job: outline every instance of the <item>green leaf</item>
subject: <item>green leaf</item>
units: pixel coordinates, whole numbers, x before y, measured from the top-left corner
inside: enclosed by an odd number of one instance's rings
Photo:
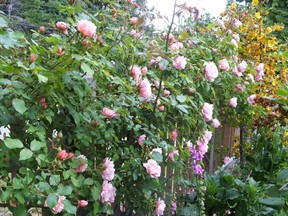
[[[14,216],[27,216],[31,214],[27,213],[27,210],[23,204],[21,205],[17,205],[17,206],[16,208],[12,208],[12,212]]]
[[[98,201],[99,199],[100,194],[100,190],[95,186],[94,186],[91,191],[93,199],[95,200],[93,201]]]
[[[282,199],[278,197],[271,197],[269,198],[259,198],[259,200],[258,200],[260,204],[266,205],[274,208],[279,209],[283,208],[285,204],[285,201]]]
[[[38,185],[39,190],[43,192],[48,192],[46,191],[50,190],[50,185],[46,182],[40,182]]]
[[[30,144],[30,148],[32,151],[36,151],[40,149],[46,145],[45,143],[35,140],[33,140]]]
[[[94,72],[89,65],[83,62],[81,65],[81,69],[89,76],[93,76]]]
[[[0,28],[5,27],[7,27],[8,26],[6,20],[4,18],[0,17]]]
[[[60,182],[60,175],[52,175],[49,179],[49,184],[52,185],[58,185]]]
[[[184,95],[177,95],[177,97],[176,98],[178,102],[179,100],[179,103],[182,103],[186,101],[187,97]]]
[[[163,161],[163,157],[162,154],[161,154],[158,152],[153,151],[152,156],[153,159],[160,163]]]
[[[12,104],[15,110],[21,114],[23,114],[27,109],[26,105],[25,107],[25,102],[21,99],[19,99],[15,98],[14,100],[13,98]]]
[[[278,182],[286,181],[287,183],[288,179],[288,168],[286,168],[282,170],[277,174],[277,178],[276,178]]]
[[[62,195],[66,195],[64,196],[69,195],[72,193],[72,187],[70,186],[66,186],[60,185],[57,190],[57,194]]]
[[[188,110],[185,108],[188,106],[184,105],[177,105],[176,108],[177,108],[184,113],[188,114]]]
[[[86,180],[85,178],[84,185],[93,185],[94,184],[94,180],[91,178],[87,178]]]
[[[5,144],[7,148],[12,149],[19,148],[23,148],[24,146],[22,142],[18,139],[15,139],[7,138],[4,140],[4,144]]]
[[[13,185],[12,183],[13,189],[22,189],[24,186],[22,182],[21,183],[20,179],[16,178],[13,178]]]
[[[58,201],[58,196],[56,194],[52,193],[48,195],[47,199],[48,207],[51,208],[55,207],[57,205]]]
[[[48,80],[48,78],[42,75],[38,74],[37,75],[39,83],[46,83]]]
[[[33,154],[31,150],[24,148],[26,149],[22,149],[20,152],[20,156],[19,160],[26,160],[32,157]]]
[[[188,207],[184,207],[180,210],[180,214],[178,215],[184,216],[191,215],[195,216],[199,216],[200,215],[198,207],[195,205],[193,205]]]
[[[61,202],[64,204],[64,208],[68,213],[76,215],[77,208],[71,204],[69,200],[66,199]]]

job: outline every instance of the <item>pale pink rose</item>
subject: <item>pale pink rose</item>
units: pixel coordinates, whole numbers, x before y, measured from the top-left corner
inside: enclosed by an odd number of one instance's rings
[[[159,166],[155,160],[151,159],[149,159],[147,163],[143,163],[143,166],[146,168],[146,172],[152,177],[150,178],[159,178],[161,174],[161,167]]]
[[[140,96],[146,99],[150,98],[152,96],[151,85],[147,79],[144,79],[140,84]]]
[[[242,86],[240,85],[242,84],[237,84],[235,88],[234,89],[235,92],[240,93],[244,91],[244,87]]]
[[[78,30],[82,35],[90,37],[94,35],[96,31],[96,26],[90,21],[86,20],[82,20],[78,22],[77,28]]]
[[[79,164],[78,165],[75,169],[76,172],[81,172],[81,173],[85,171],[86,170],[88,166],[87,162],[87,158],[83,155],[79,155],[76,159],[77,159],[79,160]]]
[[[212,120],[213,110],[213,104],[210,104],[205,102],[203,107],[202,110],[202,116],[205,122],[206,121],[210,121]]]
[[[158,63],[163,59],[161,56],[159,56],[154,60]]]
[[[256,94],[254,94],[250,95],[247,99],[247,102],[250,104],[254,103],[256,98]]]
[[[88,201],[84,200],[80,200],[79,199],[78,204],[80,207],[84,207],[88,205]]]
[[[230,69],[228,61],[225,59],[223,59],[219,61],[219,67],[224,70],[227,71]]]
[[[159,152],[157,153],[162,154],[162,148],[154,148],[150,153],[151,156],[153,153],[154,152]]]
[[[171,133],[170,138],[173,142],[174,141],[177,139],[178,135],[178,134],[177,130],[172,130]]]
[[[134,67],[133,65],[130,69],[132,76],[138,84],[139,80],[140,82],[141,75],[141,71],[139,67],[134,65]]]
[[[233,39],[229,42],[236,47],[237,48],[238,48],[238,44],[236,40],[234,39]]]
[[[233,56],[232,58],[234,62],[238,62],[238,58],[239,59],[237,56]]]
[[[175,158],[174,160],[174,155],[179,155],[179,151],[177,150],[171,150],[173,151],[169,152],[168,157],[171,162],[174,162]]]
[[[146,135],[144,134],[140,136],[139,136],[138,140],[138,144],[141,145],[142,145],[144,140],[146,139]]]
[[[157,109],[161,112],[163,112],[165,108],[165,106],[158,106]]]
[[[133,25],[136,25],[138,21],[138,18],[137,17],[133,17],[130,19],[130,23]]]
[[[132,37],[133,36],[137,33],[136,30],[132,29],[129,33]]]
[[[67,154],[66,150],[61,150],[58,154],[58,156],[57,157],[62,160],[62,159],[66,159],[68,156],[68,152]]]
[[[208,141],[206,139],[202,138],[203,139],[199,139],[196,141],[199,153],[202,155],[203,155],[208,152]]]
[[[261,63],[256,67],[257,74],[255,75],[255,79],[256,81],[260,81],[263,80],[264,72],[264,65],[265,64]]]
[[[136,32],[136,35],[135,33],[134,38],[139,39],[140,39],[141,35],[141,32]]]
[[[237,19],[234,19],[233,21],[233,25],[237,28],[241,26],[242,24],[242,22]]]
[[[205,79],[210,82],[213,82],[218,76],[218,70],[214,62],[208,62],[204,64],[205,68]]]
[[[57,205],[52,208],[52,212],[55,214],[57,214],[61,212],[64,208],[64,204],[61,202],[67,198],[64,196],[59,196]]]
[[[167,97],[172,93],[170,91],[165,89],[164,91],[164,95]]]
[[[229,102],[229,106],[233,107],[234,109],[237,105],[237,98],[234,97],[230,99]]]
[[[237,41],[238,43],[240,41],[240,37],[238,33],[237,35],[236,33],[232,35],[233,39]]]
[[[226,29],[226,28],[224,24],[221,20],[217,19],[216,22],[220,27],[220,28],[225,29]]]
[[[101,114],[111,119],[116,116],[116,112],[110,109],[105,107],[105,108],[102,109]]]
[[[104,181],[102,185],[102,189],[100,194],[101,198],[101,202],[104,203],[114,203],[116,195],[116,188],[110,183],[106,181]]]
[[[204,139],[208,142],[211,140],[212,136],[212,132],[207,130],[204,132]]]
[[[57,22],[56,25],[57,29],[63,32],[64,34],[68,34],[68,24],[64,22]]]
[[[230,29],[228,29],[227,33],[231,35],[233,34],[233,31]]]
[[[225,165],[229,163],[234,159],[232,158],[231,158],[227,156],[226,156],[223,161]]]
[[[190,140],[186,142],[187,149],[190,150],[193,146],[193,144]]]
[[[174,59],[173,63],[173,67],[180,70],[184,69],[186,65],[186,58],[182,56],[178,56],[178,57]]]
[[[248,65],[247,64],[245,61],[243,61],[237,66],[238,72],[243,73],[246,69]]]
[[[218,51],[216,48],[212,48],[212,52],[215,53],[219,52]]]
[[[183,48],[183,44],[180,42],[176,42],[172,44],[169,46],[169,48],[172,52],[176,53],[180,52],[178,51]]]
[[[213,119],[211,123],[211,126],[214,128],[218,128],[220,125],[220,123],[218,119]]]
[[[242,76],[242,72],[239,72],[237,67],[234,67],[232,70],[234,75],[236,75],[238,77]]]
[[[159,199],[156,203],[156,207],[155,212],[156,216],[161,216],[165,213],[164,212],[166,206],[164,201]]]
[[[103,180],[112,181],[115,175],[115,172],[114,165],[113,161],[110,160],[110,158],[105,158],[102,165],[105,169],[106,170],[103,170],[101,174],[103,179]]]
[[[148,70],[147,67],[143,67],[141,70],[141,74],[144,75],[146,74]]]
[[[189,48],[190,47],[194,45],[193,41],[189,40],[188,43]]]
[[[30,56],[30,60],[31,62],[35,62],[36,58],[35,54],[31,54]]]

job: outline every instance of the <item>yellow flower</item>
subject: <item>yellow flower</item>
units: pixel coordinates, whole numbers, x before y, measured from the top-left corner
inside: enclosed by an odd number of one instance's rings
[[[258,12],[256,12],[255,15],[256,18],[259,19],[261,18],[261,14]]]
[[[235,10],[237,6],[235,3],[232,3],[229,7],[230,10]]]
[[[257,4],[259,3],[258,0],[253,0],[252,3],[253,6],[259,5]]]

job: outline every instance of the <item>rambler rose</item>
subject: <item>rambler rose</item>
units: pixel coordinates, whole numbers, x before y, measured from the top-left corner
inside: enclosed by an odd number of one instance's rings
[[[152,178],[159,178],[161,174],[161,166],[159,166],[155,160],[151,159],[149,159],[147,163],[143,163],[143,165],[146,169],[146,171],[151,177]]]
[[[261,63],[256,67],[257,74],[255,75],[255,79],[256,81],[260,81],[263,80],[264,72],[264,65],[265,64]]]
[[[130,23],[133,25],[136,25],[138,21],[138,18],[137,17],[133,17],[130,19]]]
[[[173,63],[173,67],[177,69],[182,70],[185,68],[186,64],[186,58],[182,56],[178,56],[178,57],[174,59]]]
[[[112,181],[114,179],[115,173],[114,165],[113,161],[110,160],[110,158],[105,158],[102,165],[105,169],[106,170],[103,170],[101,174],[103,179],[103,180]]]
[[[202,116],[205,122],[206,121],[210,121],[212,120],[213,110],[213,104],[210,104],[205,102],[203,107],[202,110]]]
[[[111,119],[115,117],[116,116],[116,112],[110,109],[105,107],[105,108],[102,109],[101,114]]]
[[[219,61],[219,67],[224,70],[227,71],[230,69],[228,61],[225,59],[223,59]]]
[[[151,85],[147,79],[144,79],[140,84],[140,96],[146,99],[148,99],[152,96]]]
[[[56,25],[57,29],[61,31],[65,34],[68,34],[68,24],[64,22],[60,22],[62,21],[56,23]]]
[[[84,207],[88,205],[88,201],[84,200],[80,200],[79,199],[78,204],[80,207]]]
[[[161,216],[165,213],[164,212],[166,206],[164,201],[159,199],[156,204],[156,207],[155,212],[156,216]]]
[[[207,62],[204,64],[205,70],[205,79],[210,82],[213,82],[218,76],[218,70],[214,62]]]
[[[146,135],[144,134],[140,136],[139,136],[138,140],[138,144],[141,145],[142,145],[144,140],[146,139]]]
[[[174,141],[177,139],[178,135],[178,134],[177,130],[172,130],[171,133],[170,138],[173,142]]]
[[[116,189],[112,184],[107,181],[104,181],[102,185],[102,189],[100,194],[101,198],[101,202],[104,203],[114,203],[116,195]]]
[[[82,20],[78,22],[77,28],[78,30],[82,35],[90,37],[94,35],[96,31],[96,26],[90,21],[86,20]]]
[[[213,119],[211,123],[211,126],[214,128],[218,128],[220,125],[220,123],[218,119]]]
[[[254,103],[256,98],[256,94],[254,94],[250,95],[247,99],[247,102],[250,104]]]
[[[174,155],[179,155],[179,151],[177,150],[172,150],[170,153],[169,151],[168,158],[171,162],[174,162],[175,158],[174,160]]]
[[[230,99],[229,102],[229,106],[235,108],[237,105],[237,98],[234,97]]]

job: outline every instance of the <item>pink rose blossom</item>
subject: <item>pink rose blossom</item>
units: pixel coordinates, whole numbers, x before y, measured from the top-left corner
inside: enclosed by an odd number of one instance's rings
[[[218,119],[213,119],[211,123],[211,126],[214,128],[218,128],[220,125],[220,123]]]
[[[77,167],[75,169],[76,172],[81,172],[81,173],[85,171],[86,170],[88,166],[87,162],[87,158],[83,155],[79,155],[76,159],[79,159],[79,163]]]
[[[40,26],[39,29],[39,30],[42,34],[45,30],[45,27],[44,26]]]
[[[188,46],[190,46],[190,47],[194,45],[193,41],[189,40],[188,42]]]
[[[31,62],[35,62],[36,58],[35,54],[31,54],[30,56],[30,60]]]
[[[242,76],[242,72],[239,72],[237,67],[234,67],[232,70],[234,75],[236,75],[238,77]]]
[[[65,151],[67,150],[61,150],[58,154],[58,158],[61,160],[66,159],[68,155],[69,154]]]
[[[227,156],[226,156],[223,161],[225,165],[229,163],[234,159],[232,158],[231,158]]]
[[[234,39],[233,39],[229,42],[236,47],[237,48],[238,48],[238,44],[236,40]]]
[[[151,85],[147,79],[144,79],[140,84],[140,96],[146,99],[150,98],[152,96]]]
[[[240,37],[239,34],[233,34],[232,36],[235,41],[238,42],[240,41]]]
[[[234,97],[230,99],[229,102],[229,106],[235,108],[237,105],[237,98]]]
[[[210,121],[212,120],[213,110],[213,104],[210,104],[205,102],[203,107],[202,110],[202,116],[205,122],[206,121]]]
[[[143,67],[141,70],[141,74],[144,75],[146,74],[148,70],[147,67]]]
[[[128,33],[132,36],[134,36],[136,34],[136,30],[133,29]]]
[[[138,18],[137,17],[133,17],[130,19],[130,23],[133,25],[136,25],[138,21]]]
[[[144,140],[146,139],[146,135],[144,134],[140,136],[139,136],[138,140],[138,144],[141,145],[142,145]]]
[[[165,213],[164,212],[166,206],[164,201],[159,199],[156,203],[156,207],[155,212],[156,216],[161,216]]]
[[[88,201],[84,200],[80,200],[79,199],[78,204],[80,207],[84,207],[88,205]]]
[[[68,24],[64,22],[57,22],[56,25],[57,29],[63,32],[64,34],[68,34]]]
[[[130,70],[131,70],[132,77],[134,78],[137,83],[140,81],[141,75],[141,71],[139,67],[134,65],[135,66],[132,66]]]
[[[178,57],[174,59],[173,63],[173,67],[180,70],[184,69],[186,65],[186,58],[182,56],[178,56]]]
[[[113,161],[110,160],[110,158],[105,158],[102,165],[105,169],[106,170],[103,170],[101,174],[103,179],[103,180],[112,181],[114,179],[115,173],[114,165]]]
[[[165,89],[164,92],[165,96],[167,97],[172,93],[170,91]]]
[[[238,72],[243,73],[246,69],[248,65],[247,64],[245,61],[243,61],[237,66]]]
[[[254,103],[256,98],[256,94],[254,94],[250,95],[247,99],[247,102],[250,104]]]
[[[77,28],[78,30],[82,35],[90,37],[94,35],[96,31],[96,26],[90,21],[86,20],[82,20],[78,22]]]
[[[178,134],[177,130],[172,130],[171,133],[170,138],[173,142],[174,141],[177,139],[178,135]]]
[[[264,72],[264,64],[262,63],[260,63],[256,68],[257,73],[255,77],[256,82],[257,81],[259,81],[263,80]]]
[[[183,47],[183,44],[180,42],[176,42],[172,44],[171,44],[169,48],[173,53],[178,53],[180,49],[184,48]]]
[[[105,108],[102,109],[101,114],[111,119],[115,117],[116,116],[116,112],[110,109],[105,107]]]
[[[101,198],[101,202],[104,203],[114,203],[116,195],[116,188],[110,183],[106,181],[104,181],[102,185],[102,189],[100,194]]]
[[[223,59],[219,61],[219,67],[224,70],[227,71],[230,69],[228,61],[225,59]]]
[[[220,27],[220,28],[225,29],[226,29],[226,28],[224,24],[221,20],[217,19],[216,22]]]
[[[218,76],[218,70],[214,62],[208,62],[204,64],[205,68],[205,79],[210,82],[213,82],[215,78],[216,79]]]
[[[218,51],[216,48],[212,48],[212,52],[215,53],[219,52]]]
[[[175,215],[177,208],[177,203],[176,202],[172,202],[171,207],[171,215]]]
[[[163,112],[165,108],[165,106],[158,106],[157,109],[161,112]]]
[[[159,178],[161,174],[161,167],[159,166],[155,160],[151,159],[149,159],[147,163],[143,163],[143,166],[146,168],[146,172],[152,177],[150,178]]]
[[[244,91],[244,87],[242,86],[240,85],[242,84],[237,84],[235,88],[234,89],[235,92],[240,93]]]
[[[174,160],[174,155],[179,155],[179,151],[177,150],[171,150],[173,151],[169,152],[168,157],[171,162],[174,162],[175,158]]]
[[[232,58],[234,62],[237,62],[239,58],[237,56],[233,56]]]
[[[233,25],[237,28],[241,26],[242,24],[242,22],[237,19],[234,19],[233,21]]]
[[[64,204],[61,202],[67,198],[64,196],[59,196],[57,205],[52,208],[52,212],[55,214],[57,214],[61,212],[64,208]]]

